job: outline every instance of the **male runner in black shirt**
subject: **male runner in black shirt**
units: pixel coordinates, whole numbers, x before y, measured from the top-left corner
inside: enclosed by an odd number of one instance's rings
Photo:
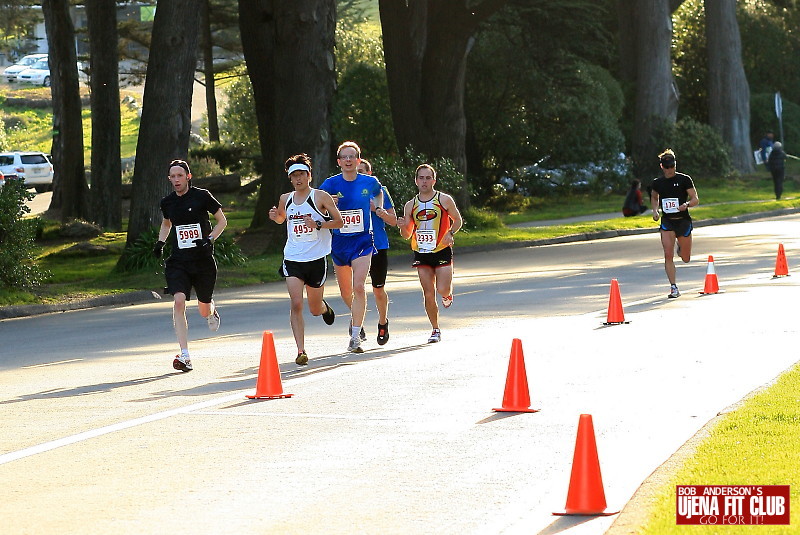
[[[668,298],[679,298],[680,293],[676,284],[676,269],[673,258],[676,239],[678,244],[677,253],[685,263],[690,262],[692,242],[692,221],[687,208],[699,205],[699,200],[691,177],[685,174],[676,172],[676,159],[674,153],[671,149],[667,149],[659,155],[660,163],[663,175],[654,179],[652,184],[651,201],[654,222],[661,218],[660,233],[665,261],[665,270],[671,287]]]
[[[172,253],[166,261],[165,272],[168,293],[173,294],[173,322],[181,353],[174,358],[172,368],[186,372],[193,370],[188,350],[188,325],[185,312],[186,302],[191,296],[192,287],[197,292],[199,314],[206,319],[210,330],[215,331],[219,330],[220,318],[212,298],[216,280],[217,267],[213,254],[213,243],[225,229],[227,221],[220,204],[209,191],[191,186],[191,174],[188,164],[182,160],[173,160],[169,166],[169,180],[175,190],[162,199],[160,205],[163,217],[158,240],[153,252],[157,258],[161,256],[166,239],[170,238]],[[217,224],[212,229],[208,216],[211,212]],[[174,226],[176,232],[170,232]]]

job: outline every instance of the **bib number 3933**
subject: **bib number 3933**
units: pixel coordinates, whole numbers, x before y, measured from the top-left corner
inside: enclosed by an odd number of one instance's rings
[[[343,234],[348,234],[352,233],[363,232],[364,226],[363,212],[359,209],[354,209],[350,210],[344,210],[340,211],[344,224],[340,231]]]
[[[196,245],[193,241],[202,238],[202,231],[199,223],[195,224],[181,225],[176,226],[176,232],[178,247],[180,249],[194,248]]]

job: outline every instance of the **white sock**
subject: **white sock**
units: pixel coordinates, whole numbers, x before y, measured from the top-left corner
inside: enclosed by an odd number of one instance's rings
[[[185,358],[189,358],[189,354],[188,349],[181,349],[181,356]]]
[[[357,326],[353,325],[351,328],[351,337],[353,338],[358,337],[360,336],[361,326]]]

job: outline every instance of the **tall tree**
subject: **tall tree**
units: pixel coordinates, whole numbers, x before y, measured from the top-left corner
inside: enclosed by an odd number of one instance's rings
[[[133,180],[132,195],[126,249],[130,247],[142,233],[161,222],[159,202],[169,191],[169,184],[166,179],[168,162],[176,158],[184,159],[187,155],[191,122],[191,101],[196,63],[200,16],[195,0],[160,0],[154,21],[146,79]]]
[[[336,15],[336,0],[331,0],[239,0],[240,32],[249,76],[253,90],[263,164],[261,171],[261,184],[251,228],[262,226],[268,221],[268,210],[288,188],[284,167],[285,158],[293,154],[304,152],[310,155],[314,164],[313,175],[318,181],[329,174],[331,153],[330,118],[331,103],[335,87],[334,42]],[[267,227],[268,232],[279,227],[272,225]]]
[[[679,4],[679,0],[619,0],[618,11],[621,33],[632,30],[633,38],[626,37],[620,40],[622,46],[627,48],[620,53],[620,62],[631,62],[634,66],[633,72],[628,68],[621,69],[623,77],[635,76],[635,97],[633,130],[631,135],[635,176],[647,176],[657,169],[657,155],[664,147],[657,147],[654,136],[661,125],[674,123],[677,117],[679,95],[673,78],[671,56],[672,26],[671,13]]]
[[[395,133],[399,148],[412,146],[432,157],[444,157],[452,160],[461,173],[466,173],[466,123],[464,107],[466,60],[472,39],[480,24],[504,5],[507,0],[483,0],[478,2],[465,0],[380,0],[379,5],[384,44],[387,78]],[[463,206],[468,205],[467,188],[462,188],[459,200]]]
[[[87,2],[86,7],[90,53],[91,74],[90,85],[92,93],[91,100],[92,141],[91,158],[91,210],[93,220],[104,228],[118,231],[122,228],[121,199],[120,120],[119,64],[116,44],[118,40],[116,6],[116,2]]]
[[[732,148],[732,161],[735,168],[742,173],[748,173],[754,170],[750,139],[750,92],[743,65],[741,40],[736,15],[736,0],[705,0],[708,65],[709,122]]]
[[[88,187],[85,174],[83,152],[83,132],[74,29],[69,11],[70,5],[68,0],[43,0],[42,6],[48,43],[49,63],[51,74],[51,90],[53,105],[53,131],[52,154],[55,173],[54,178],[54,191],[50,209],[60,209],[62,221],[77,218],[89,219]]]
[[[201,45],[203,60],[204,83],[205,90],[208,125],[209,141],[216,142],[220,140],[216,98],[212,33],[211,22],[211,9],[210,0],[203,0],[200,5],[201,13],[201,24],[202,34]]]

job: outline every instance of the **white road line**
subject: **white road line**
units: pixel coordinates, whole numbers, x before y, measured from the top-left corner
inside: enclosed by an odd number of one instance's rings
[[[71,359],[67,360],[42,364],[37,365],[23,366],[22,369],[31,369],[49,366],[81,361],[85,359]]]
[[[73,444],[140,425],[165,419],[176,415],[194,412],[228,402],[246,399],[245,395],[253,392],[253,388],[246,390],[241,390],[223,397],[209,400],[178,408],[165,411],[87,431],[20,450],[0,455],[0,465],[45,452],[64,446]],[[282,381],[284,383],[290,382],[295,385],[318,380],[338,371],[341,373],[341,369],[334,368],[327,373],[311,375]]]

